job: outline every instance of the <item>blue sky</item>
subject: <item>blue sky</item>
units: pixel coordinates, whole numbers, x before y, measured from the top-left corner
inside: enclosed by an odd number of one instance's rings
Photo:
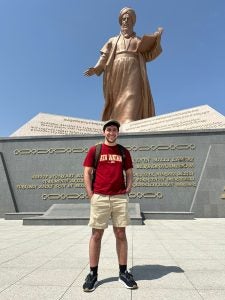
[[[156,1],[144,0],[129,1],[115,0],[0,0],[0,130],[0,137],[8,136],[40,112],[62,115],[86,119],[100,120],[104,101],[102,90],[102,77],[95,76],[88,78],[83,76],[83,72],[90,66],[94,66],[99,56],[99,51],[109,37],[117,35],[119,31],[118,16],[120,10],[125,6],[130,6],[135,9],[137,16],[135,31],[139,36],[153,32],[161,25],[164,29],[162,40],[163,53],[154,61],[147,65],[149,79],[155,104],[157,115],[207,104],[225,116],[225,0],[160,0]]]

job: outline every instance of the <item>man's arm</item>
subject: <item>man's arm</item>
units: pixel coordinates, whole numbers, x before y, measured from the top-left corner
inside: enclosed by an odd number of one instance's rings
[[[126,175],[126,193],[130,193],[132,188],[133,178],[133,169],[131,168],[125,171]]]
[[[91,167],[84,167],[84,183],[88,197],[90,200],[92,196],[93,195],[92,184],[92,176],[93,168]]]

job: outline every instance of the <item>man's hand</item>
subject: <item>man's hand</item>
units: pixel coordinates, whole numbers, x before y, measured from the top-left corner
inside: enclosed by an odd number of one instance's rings
[[[126,193],[129,194],[131,192],[133,179],[133,171],[131,167],[130,169],[126,170]]]
[[[131,188],[126,188],[126,192],[128,195],[131,191]]]
[[[93,191],[89,191],[91,192],[87,192],[87,194],[90,201],[93,195]]]

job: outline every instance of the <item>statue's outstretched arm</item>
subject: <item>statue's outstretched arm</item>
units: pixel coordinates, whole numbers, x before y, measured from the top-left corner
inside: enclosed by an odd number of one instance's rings
[[[153,35],[156,37],[156,42],[154,48],[150,50],[152,51],[147,51],[144,53],[143,54],[144,57],[146,62],[152,61],[160,55],[162,51],[161,44],[161,36],[163,32],[163,28],[161,27],[159,27],[154,33]]]
[[[88,77],[96,74],[95,68],[93,67],[88,68],[84,73],[84,76],[88,76]]]
[[[101,55],[96,65],[93,67],[88,68],[84,73],[84,76],[89,76],[87,77],[94,75],[100,76],[104,71],[106,63],[108,58],[108,54],[102,53],[101,54]]]

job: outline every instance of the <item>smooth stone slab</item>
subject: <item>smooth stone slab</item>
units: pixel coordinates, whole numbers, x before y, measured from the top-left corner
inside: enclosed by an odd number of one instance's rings
[[[44,214],[44,212],[20,212],[16,213],[5,213],[5,220],[22,220],[24,218],[32,217],[36,216],[40,216]]]
[[[200,106],[167,114],[153,117],[131,122],[123,125],[121,129],[125,132],[149,132],[166,131],[187,130],[191,130],[202,129],[200,130],[209,129],[214,129],[225,128],[225,117],[214,109],[207,105],[202,105],[204,106]]]
[[[208,105],[205,105],[196,107],[153,117],[127,123],[123,124],[120,129],[120,132],[146,132],[176,130],[212,129],[225,128],[225,117]],[[100,121],[82,119],[50,114],[40,113],[25,124],[11,135],[12,137],[21,136],[33,136],[56,135],[72,135],[77,134],[81,135],[92,134],[100,134],[102,131],[102,127],[104,122]]]
[[[192,212],[169,212],[152,211],[154,212],[146,211],[142,211],[143,214],[146,219],[165,219],[184,220],[182,219],[193,220],[194,218],[194,213]]]
[[[5,165],[4,158],[2,153],[0,153],[0,186],[1,190],[0,195],[0,217],[3,217],[6,211],[7,212],[14,212],[16,211],[13,199],[12,191],[10,190],[10,186],[9,177],[7,177],[7,170]]]

